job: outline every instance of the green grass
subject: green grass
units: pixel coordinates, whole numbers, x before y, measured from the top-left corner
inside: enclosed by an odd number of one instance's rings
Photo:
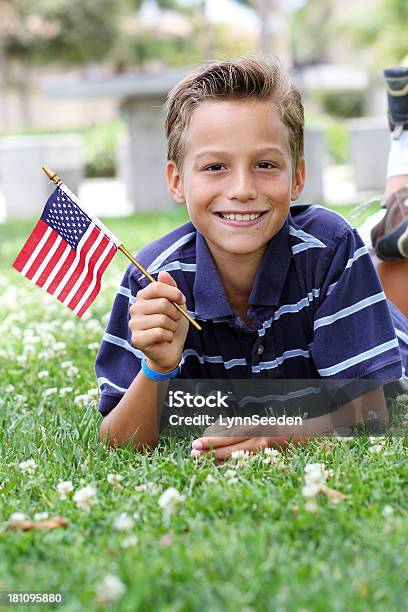
[[[118,253],[104,276],[102,293],[81,321],[62,305],[17,274],[10,266],[33,226],[34,220],[0,225],[0,535],[0,590],[64,591],[66,600],[58,609],[74,611],[106,609],[96,596],[97,584],[109,573],[119,577],[126,591],[110,607],[116,610],[261,610],[296,611],[405,610],[407,597],[407,439],[389,438],[379,452],[370,451],[374,442],[364,436],[351,441],[334,441],[331,453],[314,441],[301,448],[290,448],[283,456],[286,472],[265,464],[258,455],[238,470],[236,482],[225,475],[226,469],[207,458],[197,466],[190,458],[190,440],[163,439],[152,453],[136,454],[128,449],[107,450],[98,440],[100,417],[96,410],[94,361],[116,290],[128,261]],[[186,220],[184,209],[176,208],[166,213],[137,215],[124,219],[105,220],[132,252]],[[320,494],[315,511],[310,510],[302,493],[306,463],[322,462],[333,471],[327,484],[348,496],[337,505]],[[32,517],[39,511],[68,518],[69,527],[47,532],[33,531],[15,533],[6,528],[10,514],[19,511]],[[76,491],[87,484],[96,487],[98,502],[87,513],[78,509],[71,496],[61,501],[55,487],[60,480],[71,480]],[[161,492],[173,486],[186,498],[167,522],[158,502]],[[115,530],[112,521],[123,512],[135,518],[129,533]],[[402,419],[407,406],[400,398],[389,405]],[[31,458],[37,464],[33,474],[21,471],[19,463]],[[110,472],[122,475],[121,490],[106,481]],[[138,543],[126,549],[122,545],[130,533],[137,535]],[[157,485],[153,491],[137,491],[137,485],[151,482]],[[57,394],[43,395],[49,388],[57,388]],[[62,398],[59,389],[72,387]],[[74,398],[86,395],[81,406]],[[66,365],[69,360],[78,371]],[[47,370],[46,378],[37,376]]]

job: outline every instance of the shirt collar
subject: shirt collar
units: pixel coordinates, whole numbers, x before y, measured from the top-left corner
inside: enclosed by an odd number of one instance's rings
[[[266,249],[260,266],[257,272],[248,302],[250,306],[265,305],[270,306],[278,304],[282,289],[285,282],[292,255],[289,239],[289,225],[287,217],[284,224],[277,234],[271,238]],[[212,319],[225,316],[233,316],[234,313],[229,303],[214,259],[209,249],[204,236],[197,231],[196,250],[196,272],[193,290],[196,315],[204,319]]]

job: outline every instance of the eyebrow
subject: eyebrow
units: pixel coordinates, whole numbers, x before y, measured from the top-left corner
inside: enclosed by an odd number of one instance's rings
[[[228,156],[229,154],[228,152],[217,150],[208,149],[200,152],[194,159],[198,160],[207,155],[222,156]],[[259,150],[254,154],[259,155],[269,153],[279,153],[283,156],[283,152],[281,148],[277,146],[271,146]]]

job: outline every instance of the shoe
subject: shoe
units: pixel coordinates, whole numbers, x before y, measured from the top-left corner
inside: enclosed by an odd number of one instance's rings
[[[381,220],[371,231],[371,238],[374,249],[378,257],[383,260],[402,259],[408,259],[408,185],[389,195],[385,202],[386,212],[384,216]]]
[[[408,129],[408,67],[401,66],[395,67],[384,69],[384,76],[387,88],[388,110],[388,118],[389,126],[394,138],[398,139],[402,131]]]

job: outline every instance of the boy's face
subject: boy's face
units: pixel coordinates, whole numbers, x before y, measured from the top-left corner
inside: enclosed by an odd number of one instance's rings
[[[211,251],[215,257],[229,254],[262,255],[268,242],[281,228],[287,217],[291,200],[295,200],[301,193],[304,182],[304,160],[293,177],[287,130],[270,101],[211,100],[201,103],[192,115],[188,131],[183,181],[174,162],[169,161],[166,168],[169,190],[177,202],[187,204],[190,218],[197,230],[204,235]],[[254,220],[224,219],[221,214],[262,214]]]

